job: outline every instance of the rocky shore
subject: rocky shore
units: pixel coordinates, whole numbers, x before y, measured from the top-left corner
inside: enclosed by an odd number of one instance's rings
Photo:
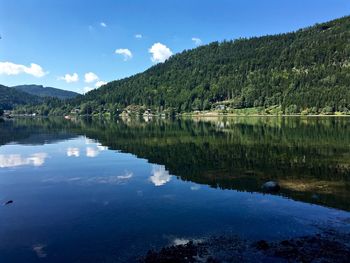
[[[328,229],[314,235],[306,236],[290,239],[270,242],[265,240],[250,241],[241,239],[237,237],[222,236],[212,237],[206,239],[199,242],[191,241],[186,244],[176,245],[165,247],[158,251],[148,251],[147,255],[139,259],[139,262],[149,263],[172,262],[176,263],[199,262],[296,262],[349,262],[350,256],[350,232],[345,233],[341,231]]]

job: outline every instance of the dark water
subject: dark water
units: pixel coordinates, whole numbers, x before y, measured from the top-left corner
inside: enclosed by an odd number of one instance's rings
[[[276,240],[315,233],[322,227],[346,227],[350,217],[350,118],[272,118],[241,118],[188,121],[153,120],[149,121],[131,120],[106,121],[98,120],[22,119],[0,122],[0,203],[13,200],[12,204],[0,206],[0,262],[129,262],[153,248],[157,249],[165,245],[183,243],[190,239],[202,239],[211,235],[230,234],[253,240],[258,239]],[[282,189],[278,195],[264,194],[260,185],[269,180],[278,180]]]

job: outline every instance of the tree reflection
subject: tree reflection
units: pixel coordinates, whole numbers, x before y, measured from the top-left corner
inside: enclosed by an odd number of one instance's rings
[[[350,120],[346,118],[307,118],[242,117],[238,118],[183,120],[168,120],[154,119],[149,121],[128,119],[112,121],[104,120],[80,119],[71,121],[58,119],[20,119],[13,121],[0,123],[0,144],[16,141],[23,143],[45,143],[80,135],[84,135],[101,143],[101,147],[133,154],[140,158],[144,158],[153,163],[164,165],[164,173],[176,176],[180,179],[223,189],[234,189],[240,191],[261,191],[261,184],[268,180],[278,180],[282,187],[281,194],[299,200],[350,210],[350,139]],[[168,178],[163,175],[154,178],[161,183]]]

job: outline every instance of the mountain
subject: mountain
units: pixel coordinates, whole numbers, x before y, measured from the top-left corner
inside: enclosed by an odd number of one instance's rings
[[[65,114],[76,108],[80,108],[80,113],[89,114],[108,112],[115,114],[117,110],[132,106],[141,111],[149,108],[153,111],[189,112],[194,110],[227,109],[261,108],[265,109],[274,107],[287,114],[302,113],[310,114],[325,113],[331,113],[338,111],[349,113],[350,101],[350,17],[345,17],[325,23],[319,24],[293,32],[282,34],[230,41],[216,42],[177,54],[143,72],[127,78],[111,82],[82,96],[56,105],[48,114]],[[27,108],[26,111],[41,111],[36,108]]]
[[[174,107],[178,111],[185,111],[209,109],[215,102],[228,101],[232,107],[239,108],[280,105],[287,109],[299,111],[308,108],[318,108],[331,107],[333,111],[350,107],[350,16],[290,33],[272,36],[256,37],[249,39],[239,39],[234,41],[216,42],[191,50],[183,52],[170,58],[164,63],[156,65],[143,73],[122,80],[111,82],[97,90],[91,91],[81,101],[95,101],[99,104],[117,103],[124,107],[131,104],[151,106],[158,106],[162,108]]]
[[[0,86],[0,108],[5,110],[9,110],[19,105],[37,104],[43,102],[43,99],[37,96],[32,95],[12,88],[1,85]]]
[[[77,97],[79,94],[75,92],[49,87],[44,87],[41,85],[18,85],[20,86],[16,86],[12,87],[12,88],[34,95],[41,97],[52,97],[62,99],[69,99]]]
[[[75,98],[81,94],[73,92],[49,87],[44,87],[40,85],[23,85],[12,87],[8,87],[0,84],[0,109],[10,110],[14,108],[22,106],[29,107],[38,107],[33,105],[43,104],[48,105],[55,107],[60,104],[60,100]],[[45,112],[50,111],[47,108]]]

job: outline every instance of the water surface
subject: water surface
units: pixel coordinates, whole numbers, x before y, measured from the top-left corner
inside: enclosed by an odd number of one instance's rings
[[[190,239],[199,240],[211,235],[230,234],[253,240],[263,239],[276,240],[315,233],[322,227],[345,227],[350,215],[350,118],[273,118],[241,118],[196,120],[118,120],[114,121],[96,120],[24,119],[0,122],[0,202],[14,200],[13,204],[0,206],[0,262],[129,262],[144,254],[150,249],[158,249],[165,245],[182,243]],[[269,180],[277,180],[282,186],[281,192],[275,195],[263,193],[260,185]]]

